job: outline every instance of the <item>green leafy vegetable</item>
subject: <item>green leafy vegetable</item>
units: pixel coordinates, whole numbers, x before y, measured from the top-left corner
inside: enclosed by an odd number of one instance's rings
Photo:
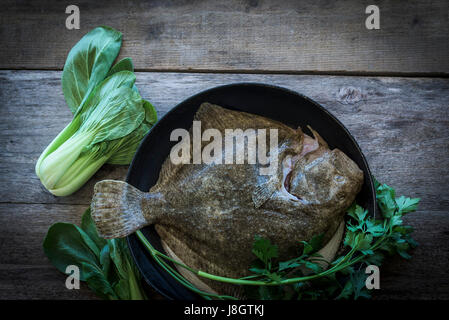
[[[105,78],[109,71],[120,50],[122,39],[121,33],[109,27],[103,26],[94,29],[88,33],[73,47],[69,53],[63,70],[62,79],[62,88],[66,102],[72,112],[75,113],[82,102],[97,85]]]
[[[158,119],[156,110],[152,104],[148,101],[147,100],[143,100],[143,106],[145,110],[145,120],[148,124],[152,126],[153,125],[157,122],[157,118]]]
[[[78,189],[117,151],[123,148],[129,147],[129,142],[134,148],[136,138],[141,139],[147,131],[138,130],[135,134],[129,135],[141,125],[145,117],[142,100],[139,95],[116,78],[122,79],[122,73],[128,73],[128,71],[122,71],[111,76],[102,83],[85,106],[73,119],[71,128],[76,129],[72,131],[70,136],[53,151],[46,156],[45,152],[38,161],[36,168],[36,172],[44,186],[53,194],[61,196],[70,194]],[[104,87],[108,87],[109,93],[104,92]]]
[[[271,244],[271,243],[268,239],[264,239],[259,236],[256,236],[255,239],[252,252],[262,261],[267,268],[267,270],[271,270],[271,263],[272,259],[278,257],[278,250],[277,246]]]
[[[141,287],[141,277],[130,255],[125,239],[118,239],[106,240],[99,237],[90,213],[90,208],[83,214],[81,227],[66,223],[56,223],[50,227],[43,243],[44,252],[57,269],[65,274],[67,266],[72,265],[78,266],[80,270],[80,280],[85,281],[90,289],[103,299],[141,300],[146,298],[145,294]]]
[[[134,67],[131,59],[129,58],[124,58],[115,64],[109,71],[105,78],[109,77],[110,76],[115,73],[122,71],[127,71],[134,72]]]
[[[130,163],[142,139],[157,120],[157,114],[153,106],[141,97],[135,85],[132,60],[126,57],[110,68],[119,51],[121,42],[121,34],[111,28],[101,26],[91,31],[76,44],[69,54],[63,74],[63,90],[66,100],[74,115],[71,122],[50,144],[41,155],[36,164],[36,173],[45,187],[53,194],[59,196],[69,195],[77,190],[105,163],[125,165]]]
[[[82,263],[91,263],[95,265],[99,264],[98,256],[100,249],[98,248],[84,231],[75,225],[66,223],[57,223],[51,226],[44,241],[44,251],[50,259],[54,266],[60,271],[65,273],[67,265],[79,265]],[[80,273],[80,280],[86,281],[85,273]]]

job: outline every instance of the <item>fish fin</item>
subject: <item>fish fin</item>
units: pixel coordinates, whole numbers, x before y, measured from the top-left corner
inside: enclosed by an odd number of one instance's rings
[[[304,137],[304,133],[301,127],[299,125],[296,130],[295,130],[298,136],[302,137],[300,138],[303,139]]]
[[[200,106],[194,117],[194,120],[201,121],[201,128],[202,132],[207,129],[218,129],[223,135],[226,129],[240,129],[244,131],[247,129],[278,129],[278,137],[281,141],[286,137],[288,137],[295,133],[294,129],[280,122],[254,114],[225,108],[204,101]]]
[[[149,224],[143,215],[142,206],[142,201],[145,194],[141,191],[125,182],[110,180],[104,180],[97,183],[94,188],[94,194],[91,206],[91,211],[92,217],[95,223],[100,236],[107,239],[124,237]]]
[[[273,176],[267,182],[257,185],[254,190],[252,195],[252,199],[256,209],[262,206],[272,195],[277,189],[277,177]]]
[[[316,141],[318,142],[319,146],[326,147],[324,148],[329,148],[327,142],[319,135],[317,131],[316,131],[309,125],[307,125],[308,128],[312,133]]]

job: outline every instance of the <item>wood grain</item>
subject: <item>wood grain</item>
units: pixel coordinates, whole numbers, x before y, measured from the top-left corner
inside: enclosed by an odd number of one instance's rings
[[[69,30],[65,29],[65,9],[68,3],[48,0],[29,1],[5,0],[2,4],[0,34],[2,41],[0,48],[0,69],[62,69],[68,51],[86,32],[99,25],[109,25],[123,32],[125,44],[120,55],[132,57],[138,70],[155,71],[167,70],[178,71],[201,70],[259,72],[315,72],[332,73],[347,72],[360,73],[369,72],[379,74],[414,73],[448,74],[449,70],[449,21],[448,16],[449,2],[445,0],[424,1],[391,0],[375,1],[380,9],[380,30],[367,30],[365,26],[365,9],[372,1],[346,0],[332,1],[326,0],[308,1],[242,0],[222,1],[218,0],[130,1],[111,0],[107,1],[77,1],[81,14],[81,30]]]
[[[42,243],[48,229],[51,224],[59,221],[64,222],[79,223],[82,214],[87,207],[83,205],[59,205],[7,204],[1,203],[0,208],[0,249],[2,253],[0,260],[0,299],[94,299],[95,295],[83,284],[79,290],[68,290],[65,286],[65,276],[54,268],[49,262],[42,249]]]
[[[398,193],[422,198],[419,211],[406,217],[405,221],[416,229],[414,236],[421,245],[414,252],[411,262],[393,258],[381,271],[381,291],[376,295],[378,299],[449,299],[449,276],[446,271],[449,258],[449,180],[449,80],[433,78],[359,77],[295,75],[263,75],[137,72],[137,84],[143,96],[153,102],[160,117],[182,100],[197,92],[219,85],[238,82],[262,82],[286,87],[304,94],[320,103],[340,119],[356,138],[367,158],[374,176],[396,188]],[[57,198],[45,191],[34,173],[34,165],[41,151],[70,120],[71,114],[65,104],[60,87],[61,71],[0,71],[0,178],[0,298],[59,298],[75,299],[93,297],[88,291],[70,292],[64,288],[64,277],[49,264],[41,249],[42,241],[49,226],[56,221],[79,222],[82,213],[89,204],[94,182],[105,178],[124,179],[127,167],[104,166],[80,191],[69,197]]]

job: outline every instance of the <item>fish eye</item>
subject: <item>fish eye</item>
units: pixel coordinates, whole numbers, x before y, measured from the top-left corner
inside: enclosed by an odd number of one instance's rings
[[[339,175],[335,175],[334,177],[334,181],[338,183],[344,183],[346,179],[345,178],[345,177]]]

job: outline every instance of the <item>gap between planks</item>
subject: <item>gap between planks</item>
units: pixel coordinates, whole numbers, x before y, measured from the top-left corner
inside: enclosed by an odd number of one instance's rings
[[[232,69],[181,69],[164,69],[142,68],[135,68],[133,72],[150,73],[175,73],[222,74],[227,75],[231,74],[244,75],[297,75],[336,76],[379,77],[404,78],[449,78],[449,73],[443,72],[398,72],[380,71],[376,72],[362,71],[345,71],[347,70],[335,71],[303,70],[302,71],[290,70],[263,70],[241,69],[234,70]],[[0,67],[0,71],[62,71],[62,68],[38,68],[12,67],[4,68]]]

